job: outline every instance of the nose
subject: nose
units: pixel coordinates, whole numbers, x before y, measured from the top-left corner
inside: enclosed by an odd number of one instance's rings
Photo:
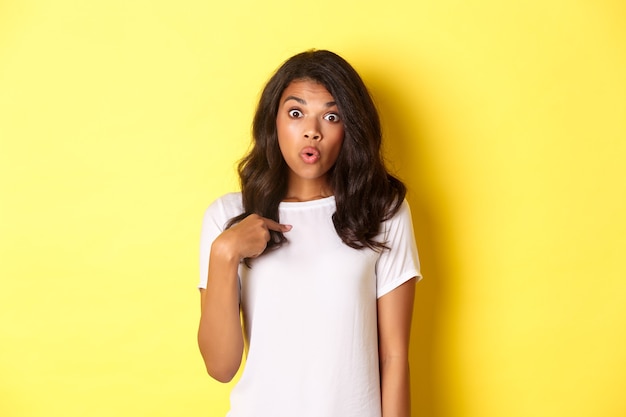
[[[318,141],[322,139],[322,135],[317,121],[312,121],[306,126],[305,127],[304,134],[304,138],[307,139]]]

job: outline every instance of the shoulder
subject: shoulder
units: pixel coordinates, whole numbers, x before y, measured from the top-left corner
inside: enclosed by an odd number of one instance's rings
[[[404,199],[394,214],[382,223],[381,229],[383,241],[387,241],[393,239],[393,235],[404,234],[410,231],[411,236],[413,227],[410,205],[407,200]]]
[[[232,192],[223,195],[215,200],[210,206],[216,205],[220,206],[227,210],[236,210],[241,213],[242,209],[242,196],[241,192]]]
[[[223,224],[232,218],[242,213],[243,211],[242,197],[241,192],[234,192],[223,195],[212,202],[206,210],[204,216],[205,220],[212,219],[216,222]]]
[[[406,222],[407,220],[411,221],[411,211],[410,206],[408,202],[405,198],[400,205],[397,210],[390,218],[385,221],[385,223],[392,222]]]
[[[235,209],[242,209],[242,196],[241,192],[232,192],[223,195],[214,200],[209,207],[209,209],[213,207],[220,207],[224,208],[228,210]]]
[[[405,197],[398,211],[410,215],[410,206],[408,202]]]

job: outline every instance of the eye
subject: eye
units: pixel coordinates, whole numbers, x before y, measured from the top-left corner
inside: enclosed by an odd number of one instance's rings
[[[341,120],[338,114],[336,113],[329,113],[324,116],[324,120],[326,120],[330,122],[335,123],[339,122]]]
[[[303,116],[303,114],[300,110],[296,109],[292,109],[288,111],[288,115],[293,118],[299,118]]]

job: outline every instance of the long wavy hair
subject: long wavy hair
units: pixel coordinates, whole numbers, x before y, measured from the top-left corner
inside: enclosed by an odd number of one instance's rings
[[[334,98],[344,125],[344,139],[337,161],[328,174],[329,181],[335,196],[336,210],[332,218],[337,234],[346,245],[356,249],[369,248],[379,251],[384,249],[386,243],[375,239],[380,230],[381,223],[394,215],[402,204],[406,193],[405,185],[386,170],[381,151],[382,134],[378,112],[368,91],[360,76],[350,64],[337,54],[326,50],[310,50],[296,55],[285,61],[269,80],[262,92],[253,121],[253,144],[251,150],[240,162],[238,168],[241,186],[244,212],[230,220],[228,228],[253,213],[279,222],[279,204],[287,195],[288,168],[279,149],[276,122],[281,95],[290,83],[297,80],[312,80],[324,86]],[[287,240],[282,233],[270,231],[271,237],[267,249],[277,249]]]

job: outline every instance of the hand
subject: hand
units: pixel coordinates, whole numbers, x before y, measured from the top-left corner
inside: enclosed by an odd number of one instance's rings
[[[280,224],[270,219],[265,218],[255,214],[251,214],[235,225],[221,233],[213,243],[212,250],[216,250],[219,254],[238,261],[245,258],[255,258],[261,255],[264,251],[270,238],[270,230],[281,232],[287,232],[291,230],[293,226]]]

